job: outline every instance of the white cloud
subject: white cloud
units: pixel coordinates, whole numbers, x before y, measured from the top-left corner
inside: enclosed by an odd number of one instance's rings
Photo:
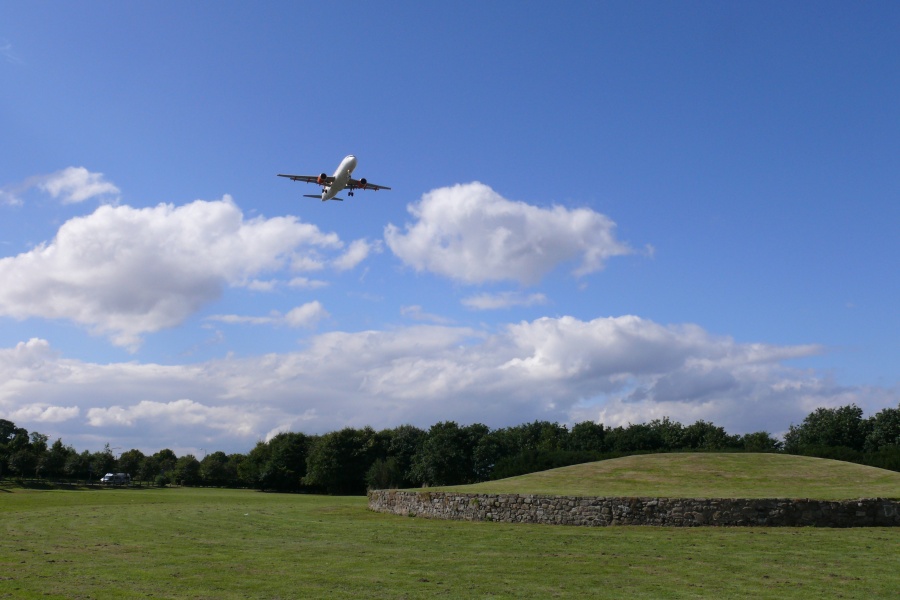
[[[0,189],[0,204],[11,206],[21,206],[23,202],[20,196],[21,190],[20,188],[12,187],[4,187]]]
[[[94,197],[111,196],[117,196],[121,192],[112,182],[105,181],[102,173],[92,173],[83,167],[69,167],[61,171],[41,178],[37,186],[55,198],[60,198],[64,204],[79,203]]]
[[[50,406],[43,404],[30,404],[22,406],[8,414],[7,419],[14,422],[23,421],[42,423],[58,423],[76,418],[80,415],[80,408],[76,406]]]
[[[143,427],[150,426],[173,427],[179,430],[189,430],[196,427],[244,437],[253,435],[260,420],[238,408],[209,406],[187,399],[180,399],[169,402],[163,402],[143,400],[131,406],[114,405],[109,407],[90,409],[87,414],[87,424],[92,427],[100,428],[111,427],[125,427],[132,428],[139,424]]]
[[[239,315],[230,314],[220,315],[212,315],[206,318],[206,320],[214,321],[229,324],[269,325],[281,322],[284,318],[275,310],[274,314],[266,317],[259,317]]]
[[[288,282],[288,286],[292,288],[307,289],[318,289],[329,286],[328,282],[321,280],[315,280],[304,277],[297,277],[292,279]]]
[[[345,253],[333,261],[334,268],[339,271],[351,270],[368,257],[371,252],[381,252],[381,243],[378,241],[371,243],[364,239],[360,239],[352,242]]]
[[[320,320],[330,315],[318,301],[313,301],[292,309],[287,313],[283,315],[278,311],[272,311],[269,316],[263,317],[232,315],[210,315],[207,320],[216,321],[231,324],[270,325],[285,325],[291,327],[312,327]]]
[[[25,194],[31,189],[39,185],[44,180],[46,176],[33,176],[24,181],[12,184],[7,184],[0,188],[0,203],[12,206],[20,206],[24,204],[22,197]]]
[[[549,301],[543,293],[524,294],[520,292],[502,292],[496,294],[486,293],[473,296],[463,299],[462,304],[468,308],[475,310],[487,310],[502,309],[517,306],[526,306],[545,305]]]
[[[88,216],[72,219],[61,226],[55,239],[17,256],[0,259],[0,314],[21,319],[31,317],[71,320],[132,350],[140,344],[140,335],[178,325],[198,309],[219,297],[226,286],[260,287],[255,276],[288,267],[296,271],[322,264],[321,251],[339,251],[343,245],[336,234],[323,234],[316,226],[299,222],[295,217],[254,218],[248,221],[228,196],[219,201],[197,201],[178,207],[168,204],[142,209],[104,205]]]
[[[407,206],[416,222],[406,225],[405,233],[391,223],[385,229],[385,239],[391,250],[405,263],[418,271],[428,271],[467,283],[508,280],[532,285],[563,262],[580,261],[573,274],[580,276],[602,269],[606,260],[614,256],[633,253],[629,247],[614,237],[615,224],[608,217],[585,208],[571,210],[557,205],[547,209],[505,199],[481,182],[432,190],[423,196],[420,202]]]
[[[320,320],[329,316],[328,313],[318,301],[313,301],[297,307],[288,312],[284,317],[285,322],[292,327],[312,327]]]
[[[63,438],[69,443],[135,447],[153,451],[190,445],[246,452],[264,435],[289,428],[315,434],[350,426],[391,427],[407,422],[425,427],[442,420],[503,426],[543,419],[564,422],[599,420],[610,426],[668,416],[687,424],[704,418],[736,434],[764,429],[776,433],[801,420],[817,406],[837,406],[855,402],[870,414],[900,402],[900,389],[840,385],[814,372],[788,367],[784,360],[823,352],[819,346],[778,346],[738,343],[727,337],[714,336],[694,325],[666,326],[632,316],[583,321],[569,317],[545,318],[509,325],[493,334],[462,327],[419,325],[383,331],[331,332],[312,337],[302,351],[242,358],[229,357],[193,365],[171,366],[131,363],[99,365],[61,358],[41,339],[0,350],[0,418],[21,415],[19,425]]]
[[[275,290],[280,281],[272,279],[273,280],[250,280],[244,287],[250,290],[261,292],[270,292]]]
[[[423,309],[420,305],[409,305],[407,306],[402,306],[400,310],[401,315],[416,321],[424,321],[444,325],[452,323],[452,320],[442,316],[426,312]]]

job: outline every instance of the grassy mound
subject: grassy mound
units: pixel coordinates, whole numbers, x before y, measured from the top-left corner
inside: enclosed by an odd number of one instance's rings
[[[693,453],[676,453],[633,456],[567,467],[474,485],[445,487],[435,489],[479,493],[508,493],[587,496],[718,498],[810,498],[828,500],[881,497],[900,498],[900,473],[845,462],[809,457],[775,454]]]

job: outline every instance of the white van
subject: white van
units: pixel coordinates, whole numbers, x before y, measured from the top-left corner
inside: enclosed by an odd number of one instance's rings
[[[108,484],[126,484],[130,482],[130,475],[123,473],[107,473],[101,478],[100,482]]]

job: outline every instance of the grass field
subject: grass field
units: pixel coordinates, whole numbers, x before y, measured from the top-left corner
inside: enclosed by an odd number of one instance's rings
[[[236,490],[166,489],[158,490],[0,492],[0,598],[396,598],[742,598],[896,598],[900,587],[900,531],[888,529],[762,529],[614,527],[586,528],[433,521],[369,513],[364,498],[282,495]]]
[[[585,528],[436,521],[369,513],[365,498],[267,494],[245,490],[177,489],[42,491],[0,488],[0,598],[186,598],[207,599],[256,598],[666,598],[896,598],[900,589],[900,530],[875,528],[855,529],[654,528],[648,527]]]
[[[808,457],[774,454],[719,453],[675,453],[633,456],[567,467],[474,485],[436,488],[481,493],[520,493],[591,496],[639,496],[705,498],[810,498],[830,500],[866,497],[900,498],[900,473],[845,462]]]

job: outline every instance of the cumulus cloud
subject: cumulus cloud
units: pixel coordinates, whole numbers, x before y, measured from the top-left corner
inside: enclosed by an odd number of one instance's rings
[[[114,343],[134,350],[140,343],[140,335],[177,325],[190,315],[219,296],[226,285],[259,288],[258,274],[286,268],[296,271],[322,268],[328,259],[321,252],[339,252],[344,246],[336,234],[321,232],[316,226],[299,222],[295,217],[246,218],[228,196],[219,201],[197,201],[178,207],[166,203],[149,208],[104,205],[88,216],[72,219],[61,226],[54,240],[17,256],[0,259],[0,315],[22,319],[32,317],[70,320],[87,327],[94,333],[109,336]]]
[[[856,403],[869,413],[899,403],[900,389],[838,385],[826,376],[788,366],[784,361],[823,352],[815,345],[785,346],[740,343],[691,325],[662,325],[633,315],[584,321],[570,317],[546,318],[510,324],[493,333],[462,327],[420,324],[383,331],[330,332],[314,336],[297,352],[237,358],[233,356],[192,365],[170,366],[132,362],[100,365],[62,358],[41,339],[0,350],[0,419],[18,415],[17,424],[76,442],[134,447],[155,451],[162,447],[183,448],[186,444],[246,452],[256,440],[290,428],[318,434],[348,426],[392,427],[406,422],[425,427],[442,420],[503,426],[541,419],[564,422],[595,420],[613,426],[668,416],[687,424],[705,418],[735,434],[763,430],[780,433],[818,407]]]
[[[505,199],[489,187],[478,182],[437,189],[425,194],[419,202],[407,207],[415,222],[406,225],[404,231],[390,223],[385,229],[385,239],[392,252],[406,264],[418,271],[428,271],[466,283],[509,280],[525,284],[534,284],[560,264],[577,260],[574,275],[582,276],[602,269],[607,258],[633,252],[628,246],[614,238],[615,223],[605,216],[586,208],[572,210],[559,206],[544,208]]]
[[[105,179],[102,173],[93,173],[82,167],[69,167],[60,171],[47,175],[32,176],[21,182],[7,185],[0,187],[0,204],[5,204],[13,206],[20,206],[24,203],[23,198],[31,189],[38,189],[61,201],[62,204],[76,204],[94,198],[114,203],[118,201],[120,192],[119,188]]]
[[[173,426],[183,429],[197,426],[239,436],[247,436],[255,432],[254,427],[259,421],[238,408],[209,406],[187,399],[180,399],[169,402],[163,402],[144,400],[130,406],[115,405],[102,408],[91,408],[87,414],[87,425],[98,428],[115,427],[122,426],[132,428],[135,424]]]
[[[76,406],[50,406],[43,404],[31,404],[19,408],[9,413],[7,419],[14,422],[23,421],[41,423],[57,423],[70,420],[79,416],[81,410]]]
[[[102,173],[93,173],[82,167],[69,167],[63,170],[39,179],[36,186],[49,193],[52,197],[61,199],[64,204],[78,203],[95,197],[116,196],[121,192],[114,184],[105,180]]]
[[[540,293],[526,294],[519,292],[502,292],[494,294],[488,293],[480,294],[463,299],[462,304],[468,308],[475,310],[489,310],[509,308],[515,306],[534,306],[547,304],[548,300],[545,295]]]

